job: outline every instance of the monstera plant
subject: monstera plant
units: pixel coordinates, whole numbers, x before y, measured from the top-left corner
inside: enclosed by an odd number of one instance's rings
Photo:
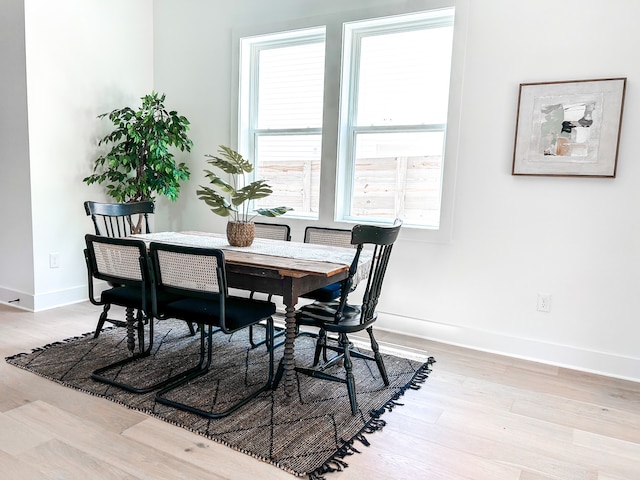
[[[247,175],[253,171],[253,164],[236,151],[224,145],[219,145],[218,156],[212,155],[206,155],[208,164],[226,174],[228,180],[224,178],[218,173],[208,170],[204,170],[211,186],[202,186],[196,191],[198,198],[204,201],[217,216],[230,217],[227,227],[227,234],[230,244],[238,246],[247,246],[252,243],[255,232],[253,221],[256,216],[277,217],[293,209],[285,206],[252,209],[252,201],[267,197],[274,192],[265,180],[257,180],[247,183]]]

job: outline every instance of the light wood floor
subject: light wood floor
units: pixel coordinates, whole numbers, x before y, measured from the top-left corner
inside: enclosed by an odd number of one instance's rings
[[[331,474],[328,480],[380,479],[483,480],[640,480],[640,383],[627,382],[380,332],[379,340],[426,350],[438,360],[430,377],[420,390],[408,392],[401,401],[405,404],[382,417],[388,422],[384,430],[367,436],[371,444],[347,459],[350,466],[341,473]],[[2,362],[0,366],[0,479],[294,479],[283,471],[194,434],[110,402],[65,388]],[[88,304],[79,304],[35,314],[0,305],[0,354],[1,358],[94,329],[99,309]]]

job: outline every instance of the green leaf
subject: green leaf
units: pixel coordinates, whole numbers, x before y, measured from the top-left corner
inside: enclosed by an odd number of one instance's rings
[[[276,217],[284,214],[289,211],[293,211],[293,208],[284,206],[269,208],[261,208],[254,210],[260,215],[270,217]]]

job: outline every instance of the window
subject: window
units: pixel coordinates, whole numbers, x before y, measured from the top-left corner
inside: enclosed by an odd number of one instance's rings
[[[349,23],[344,25],[343,70],[339,179],[340,186],[337,213],[341,220],[387,222],[399,217],[408,225],[438,229],[439,225],[446,124],[447,120],[453,34],[453,10],[440,11]]]
[[[263,207],[284,205],[294,208],[295,215],[317,218],[319,209],[320,162],[322,133],[325,41],[324,27],[241,39],[241,53],[245,68],[241,70],[241,121],[247,123],[240,133],[241,152],[250,152],[255,165],[255,177],[266,180],[275,193],[257,202],[255,207]]]
[[[269,34],[239,36],[239,150],[254,160],[256,177],[266,179],[275,192],[255,206],[287,205],[295,209],[286,216],[319,219],[324,222],[351,223],[391,223],[396,216],[402,218],[405,225],[437,231],[450,228],[449,216],[451,201],[453,182],[444,178],[445,143],[455,144],[447,140],[454,27],[454,7],[385,17],[371,14],[359,16],[357,12],[325,17],[325,25]]]

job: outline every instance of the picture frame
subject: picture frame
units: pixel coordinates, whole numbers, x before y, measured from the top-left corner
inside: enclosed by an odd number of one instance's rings
[[[512,175],[615,177],[626,84],[626,77],[614,78],[520,84],[512,171]]]

